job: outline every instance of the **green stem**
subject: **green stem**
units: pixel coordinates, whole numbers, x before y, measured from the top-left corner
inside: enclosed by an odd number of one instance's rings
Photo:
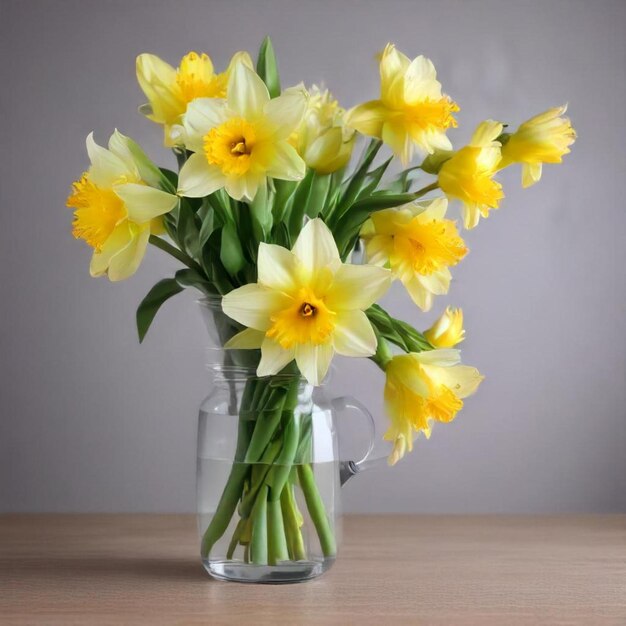
[[[250,545],[250,561],[255,564],[267,564],[268,560],[267,521],[267,497],[268,489],[266,485],[263,485],[254,506],[251,517],[252,525],[252,533]]]
[[[319,537],[320,543],[324,556],[334,556],[336,553],[336,545],[334,535],[329,522],[322,499],[319,493],[312,468],[310,464],[298,465],[298,476],[300,483],[310,515]]]
[[[167,253],[178,260],[185,265],[185,266],[198,272],[204,277],[204,273],[202,267],[186,254],[163,239],[154,235],[150,235],[149,242],[156,247]]]
[[[250,439],[250,433],[248,417],[248,407],[254,392],[257,381],[253,379],[247,382],[242,399],[238,427],[238,439],[234,462],[227,482],[213,517],[203,536],[201,547],[201,555],[206,558],[215,542],[223,535],[229,525],[243,491],[245,480],[249,470],[249,466],[241,462],[244,458]]]
[[[303,540],[297,513],[297,505],[293,493],[293,487],[290,481],[284,488],[281,494],[280,502],[284,520],[285,533],[287,537],[289,552],[292,560],[304,560],[306,557],[306,553]]]
[[[417,199],[425,195],[431,191],[433,191],[439,188],[438,182],[435,182],[431,184],[415,192],[414,191],[415,199]]]
[[[281,561],[289,560],[286,537],[281,508],[280,500],[268,500],[267,505],[268,543],[268,561],[270,565],[274,565]]]

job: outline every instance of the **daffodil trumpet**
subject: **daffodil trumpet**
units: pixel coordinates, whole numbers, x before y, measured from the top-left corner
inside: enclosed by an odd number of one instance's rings
[[[477,369],[463,364],[458,346],[466,340],[463,310],[439,305],[441,296],[453,293],[455,269],[470,253],[461,227],[472,229],[499,207],[505,194],[497,173],[520,163],[524,188],[540,181],[543,163],[561,163],[577,136],[564,106],[552,108],[525,121],[514,131],[500,119],[480,122],[466,144],[451,144],[460,106],[442,87],[451,72],[422,55],[409,57],[389,43],[378,57],[380,90],[364,103],[342,103],[326,88],[301,83],[282,88],[272,44],[267,37],[254,64],[248,52],[235,50],[222,70],[216,70],[209,54],[188,52],[175,67],[153,54],[141,54],[136,61],[137,79],[146,101],[139,110],[163,130],[164,144],[177,155],[177,172],[157,166],[134,141],[115,130],[105,147],[97,144],[92,133],[86,138],[88,165],[72,186],[66,205],[73,211],[72,234],[90,248],[89,275],[119,282],[139,273],[150,243],[183,267],[154,285],[137,308],[137,330],[142,342],[163,302],[191,287],[202,293],[224,361],[221,372],[228,386],[227,414],[237,417],[237,437],[227,479],[210,521],[203,526],[202,556],[210,562],[223,538],[229,542],[221,557],[236,564],[269,567],[312,561],[316,543],[324,559],[333,559],[338,549],[335,532],[314,461],[315,439],[313,389],[323,383],[336,356],[369,359],[383,371],[389,463],[393,465],[413,449],[416,438],[454,420],[483,379]],[[395,280],[414,309],[410,324],[391,315],[379,302]],[[422,332],[413,326],[419,314],[438,309],[439,317]],[[362,144],[361,158],[353,157]]]

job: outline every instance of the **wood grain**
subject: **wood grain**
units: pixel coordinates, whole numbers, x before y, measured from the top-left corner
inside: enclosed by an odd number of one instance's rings
[[[503,517],[499,516],[356,516],[345,518],[343,551],[333,569],[321,578],[301,585],[273,586],[249,585],[212,581],[199,563],[195,519],[191,516],[175,515],[0,515],[0,624],[380,624],[388,621],[403,624],[626,624],[626,516]]]

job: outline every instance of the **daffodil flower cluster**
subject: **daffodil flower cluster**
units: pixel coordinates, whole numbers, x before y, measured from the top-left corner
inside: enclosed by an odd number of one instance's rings
[[[466,144],[455,148],[448,134],[458,126],[459,104],[442,90],[433,62],[422,55],[411,60],[389,43],[379,57],[380,94],[345,110],[328,90],[299,84],[282,89],[271,41],[265,39],[255,64],[247,51],[236,51],[223,71],[218,73],[208,55],[191,51],[175,67],[152,54],[139,55],[136,65],[138,83],[147,101],[139,111],[163,130],[164,144],[176,154],[177,171],[156,166],[135,142],[115,130],[106,149],[97,145],[91,133],[86,141],[90,167],[74,184],[66,205],[74,210],[73,235],[92,247],[91,274],[119,281],[137,272],[149,243],[176,258],[183,266],[173,277],[162,279],[147,295],[136,312],[139,335],[142,341],[160,305],[188,286],[221,298],[223,311],[235,329],[225,340],[225,348],[252,351],[259,376],[269,377],[295,369],[314,386],[324,379],[334,355],[371,358],[386,374],[385,403],[390,422],[385,438],[392,442],[391,464],[402,458],[420,432],[429,437],[434,422],[451,422],[483,378],[476,369],[461,364],[457,345],[464,337],[462,311],[448,308],[431,328],[423,332],[393,317],[377,304],[393,280],[399,280],[418,309],[425,312],[450,289],[453,268],[469,254],[460,228],[471,229],[498,207],[505,194],[496,176],[501,169],[521,164],[524,188],[540,180],[543,163],[560,163],[576,137],[563,105],[534,116],[513,131],[502,121],[481,121]],[[403,169],[391,178],[387,169],[396,158]],[[356,249],[363,249],[364,264],[351,262]],[[366,144],[358,161],[352,154],[359,142]]]

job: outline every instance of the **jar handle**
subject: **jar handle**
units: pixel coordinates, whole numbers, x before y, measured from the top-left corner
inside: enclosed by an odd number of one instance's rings
[[[349,410],[355,410],[362,414],[366,419],[369,432],[369,442],[368,449],[360,460],[356,461],[341,461],[339,469],[340,473],[340,482],[342,486],[353,476],[361,470],[361,466],[369,457],[374,449],[376,434],[376,428],[375,421],[372,415],[365,405],[356,399],[350,396],[344,396],[331,399],[331,405],[334,410],[339,413]]]

